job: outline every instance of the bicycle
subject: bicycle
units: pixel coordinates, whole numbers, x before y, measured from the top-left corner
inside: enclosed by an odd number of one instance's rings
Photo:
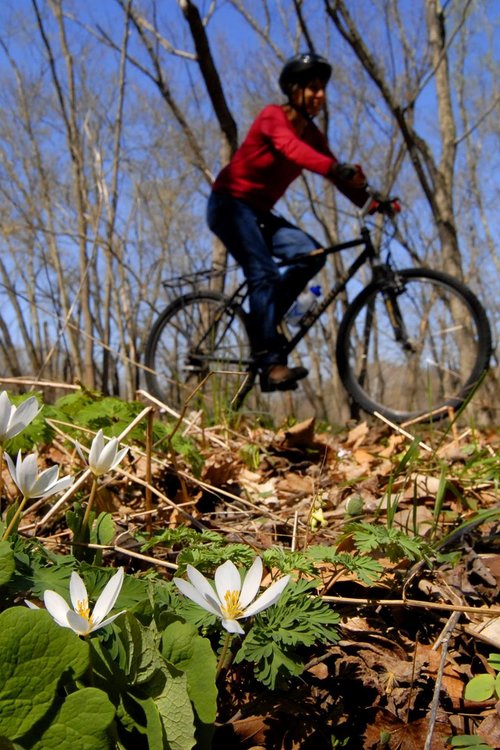
[[[339,297],[358,271],[366,264],[371,270],[371,280],[347,307],[337,331],[336,362],[341,382],[356,404],[370,414],[377,413],[398,424],[416,421],[430,422],[441,419],[458,410],[470,397],[487,371],[492,353],[492,339],[488,319],[481,303],[465,284],[444,272],[425,268],[396,269],[389,244],[397,232],[392,218],[394,231],[382,247],[376,247],[366,220],[369,203],[358,212],[360,236],[316,251],[330,255],[358,247],[362,250],[314,309],[304,314],[295,333],[282,322],[285,354],[290,354],[323,314]],[[250,317],[244,306],[248,293],[243,281],[230,296],[207,289],[189,292],[178,297],[159,315],[148,338],[145,354],[146,380],[149,391],[164,403],[179,409],[196,389],[203,392],[213,411],[227,404],[238,410],[256,383],[258,368],[252,352],[252,333]],[[163,283],[171,286],[181,279],[196,282],[203,272]]]

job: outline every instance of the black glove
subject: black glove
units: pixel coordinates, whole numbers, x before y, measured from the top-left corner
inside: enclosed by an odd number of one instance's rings
[[[357,189],[365,189],[367,185],[367,181],[360,164],[353,164],[337,162],[332,168],[332,177],[346,183],[351,187]]]

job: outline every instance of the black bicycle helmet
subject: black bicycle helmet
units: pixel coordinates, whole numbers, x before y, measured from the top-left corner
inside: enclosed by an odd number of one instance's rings
[[[289,59],[285,64],[281,72],[279,79],[279,85],[283,93],[288,96],[290,92],[290,87],[294,84],[303,85],[314,78],[318,78],[326,83],[329,79],[332,72],[332,68],[329,62],[323,57],[314,53],[302,53]]]

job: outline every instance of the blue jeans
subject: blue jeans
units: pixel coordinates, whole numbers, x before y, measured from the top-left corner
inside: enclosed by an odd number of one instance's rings
[[[282,350],[283,339],[276,327],[288,309],[313,276],[317,274],[324,264],[325,256],[321,255],[303,259],[288,267],[282,274],[273,257],[283,260],[289,260],[312,251],[322,246],[312,237],[277,214],[256,211],[243,201],[222,193],[211,193],[207,209],[207,220],[209,228],[222,242],[233,258],[241,265],[248,284],[250,310],[253,330],[252,343],[261,368],[277,363],[286,364],[286,356]]]

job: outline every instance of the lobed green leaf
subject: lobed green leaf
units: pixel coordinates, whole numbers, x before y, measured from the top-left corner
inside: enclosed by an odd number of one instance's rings
[[[13,740],[21,737],[52,708],[58,690],[67,682],[81,677],[89,666],[89,651],[88,644],[71,631],[57,626],[45,610],[36,611],[21,607],[13,607],[0,614],[0,734]]]
[[[0,542],[0,586],[1,586],[9,582],[15,570],[15,563],[14,554],[10,544],[7,540]]]

